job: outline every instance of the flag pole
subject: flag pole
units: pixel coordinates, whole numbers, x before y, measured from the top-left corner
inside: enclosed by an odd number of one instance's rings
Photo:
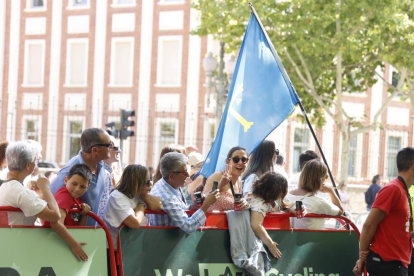
[[[301,102],[298,96],[296,99],[308,126],[316,143],[321,155],[324,162],[327,167],[329,176],[333,185],[335,189],[335,191],[339,199],[341,200],[340,196],[336,187],[336,185],[329,166],[321,147],[314,130],[310,122]],[[290,80],[286,72],[285,72],[283,64],[281,62],[276,50],[275,49],[268,35],[263,26],[261,21],[258,16],[251,2],[248,3],[248,4],[251,10],[259,24],[266,38],[269,43],[270,48],[275,56],[276,58],[277,56],[276,61],[278,64],[284,78],[290,82]]]

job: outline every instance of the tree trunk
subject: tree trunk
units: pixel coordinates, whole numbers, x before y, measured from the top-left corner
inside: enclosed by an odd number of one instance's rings
[[[349,156],[349,147],[350,139],[349,130],[345,131],[347,132],[341,132],[342,136],[342,142],[341,159],[340,181],[346,181],[348,177]]]

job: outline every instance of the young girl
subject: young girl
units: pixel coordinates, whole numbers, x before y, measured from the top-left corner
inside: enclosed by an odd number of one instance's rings
[[[278,173],[270,172],[265,174],[255,182],[252,187],[252,191],[246,194],[245,197],[250,206],[251,214],[251,226],[254,233],[268,248],[273,257],[280,258],[282,254],[277,247],[279,245],[271,239],[263,225],[264,218],[268,212],[275,212],[286,209],[286,205],[283,198],[287,195],[288,185],[285,177]]]
[[[147,195],[152,186],[152,181],[151,183],[148,170],[145,166],[139,165],[130,165],[125,168],[118,184],[111,193],[104,211],[104,220],[112,236],[114,248],[117,249],[117,242],[119,230],[122,224],[124,224],[130,228],[135,229],[139,228],[144,218],[144,213],[149,204],[151,210],[160,210],[162,207],[161,202],[156,203],[156,197],[149,195]]]

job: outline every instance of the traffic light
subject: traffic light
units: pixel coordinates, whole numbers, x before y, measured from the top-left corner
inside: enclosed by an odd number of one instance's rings
[[[115,122],[110,122],[105,124],[105,126],[109,128],[108,130],[107,128],[107,133],[112,136],[116,138],[118,138],[118,130],[114,129],[115,125]]]
[[[134,131],[130,130],[128,130],[128,126],[129,127],[135,126],[135,122],[133,120],[129,120],[129,117],[134,117],[135,115],[135,111],[133,110],[123,110],[122,108],[121,113],[121,117],[120,134],[119,138],[122,140],[127,138],[130,136],[134,136]]]

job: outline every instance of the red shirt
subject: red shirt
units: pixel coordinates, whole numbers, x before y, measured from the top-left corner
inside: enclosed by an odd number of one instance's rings
[[[378,225],[372,244],[371,250],[380,255],[384,261],[391,261],[396,260],[401,261],[404,266],[407,267],[411,260],[412,245],[410,223],[411,216],[406,191],[402,182],[398,179],[394,179],[388,183],[385,187],[381,189],[376,198],[372,208],[376,208],[383,211],[387,214],[382,221]]]
[[[79,225],[79,221],[81,216],[80,213],[69,213],[69,210],[79,206],[83,203],[81,199],[80,198],[74,199],[71,195],[66,188],[66,186],[63,186],[58,190],[54,196],[58,205],[60,209],[64,209],[66,212],[66,216],[64,221],[64,225],[67,226],[77,226]],[[45,222],[44,226],[50,226],[50,222]]]

